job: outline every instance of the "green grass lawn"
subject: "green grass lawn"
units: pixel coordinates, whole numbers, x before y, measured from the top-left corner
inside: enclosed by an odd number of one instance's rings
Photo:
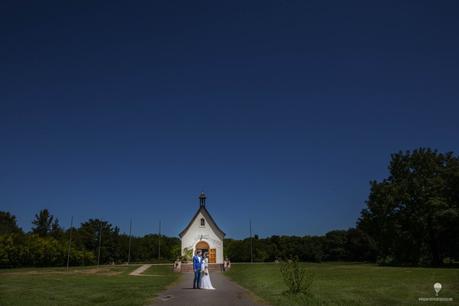
[[[314,273],[314,279],[309,296],[290,297],[283,294],[287,288],[282,279],[279,268],[280,264],[234,264],[231,271],[226,274],[232,279],[248,289],[272,305],[411,305],[415,304],[432,305],[459,305],[459,269],[382,267],[370,264],[326,263],[317,264],[305,263],[305,267]],[[454,302],[419,302],[418,297],[436,297],[432,287],[435,282],[440,282],[443,287],[438,297],[452,297]]]
[[[16,306],[25,305],[145,305],[164,288],[178,278],[179,274],[173,273],[170,266],[153,266],[143,273],[151,276],[129,276],[128,274],[140,265],[123,266],[82,267],[72,268],[68,272],[63,268],[31,268],[0,270],[0,306],[12,305]]]

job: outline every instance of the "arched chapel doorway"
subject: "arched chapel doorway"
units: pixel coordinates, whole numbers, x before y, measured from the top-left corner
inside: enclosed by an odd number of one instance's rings
[[[216,249],[210,249],[209,245],[207,242],[203,241],[199,241],[196,245],[195,248],[195,250],[201,250],[203,254],[207,252],[209,257],[209,263],[215,263],[216,261]]]
[[[203,241],[199,241],[196,245],[195,249],[197,250],[201,250],[203,255],[205,252],[209,252],[209,244],[207,242]]]

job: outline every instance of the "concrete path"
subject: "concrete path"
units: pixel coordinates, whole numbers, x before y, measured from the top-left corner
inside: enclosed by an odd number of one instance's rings
[[[183,306],[183,305],[190,306],[227,306],[237,305],[246,306],[263,305],[256,302],[253,296],[248,291],[229,279],[220,272],[215,272],[211,274],[211,281],[216,290],[212,290],[192,289],[193,279],[193,273],[182,273],[182,278],[177,284],[159,295],[155,300],[154,305]]]
[[[151,264],[145,264],[141,266],[135,270],[130,273],[129,275],[136,276],[141,276],[144,271],[145,271],[153,265]]]

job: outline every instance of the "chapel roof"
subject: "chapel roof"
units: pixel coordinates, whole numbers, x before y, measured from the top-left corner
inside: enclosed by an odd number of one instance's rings
[[[183,237],[199,214],[200,212],[207,219],[212,228],[216,230],[216,234],[222,238],[226,235],[218,226],[210,214],[205,205],[200,205],[199,209],[197,211],[185,229],[179,233],[179,238]]]

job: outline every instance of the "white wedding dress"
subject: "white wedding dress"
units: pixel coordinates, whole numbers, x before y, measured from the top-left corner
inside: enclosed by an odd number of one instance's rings
[[[201,289],[206,289],[213,290],[215,289],[212,285],[210,278],[210,274],[208,268],[208,259],[206,258],[202,261],[201,266],[201,271],[202,275],[200,285],[201,283]]]

